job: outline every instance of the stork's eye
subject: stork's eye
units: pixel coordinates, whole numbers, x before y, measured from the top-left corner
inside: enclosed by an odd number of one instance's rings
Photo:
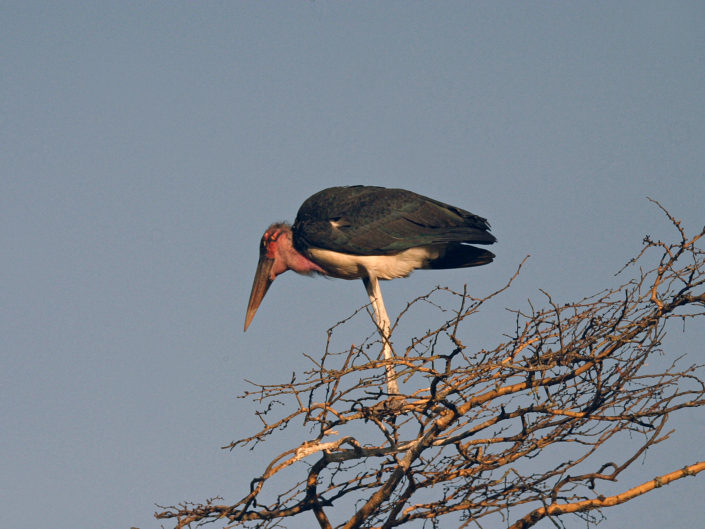
[[[281,231],[275,231],[271,232],[266,232],[263,238],[263,242],[265,246],[277,240],[281,234]]]

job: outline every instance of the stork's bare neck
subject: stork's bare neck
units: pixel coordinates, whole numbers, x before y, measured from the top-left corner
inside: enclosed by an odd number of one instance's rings
[[[276,223],[269,227],[262,238],[261,245],[261,252],[274,261],[270,274],[270,279],[273,280],[277,276],[288,270],[292,270],[301,274],[326,273],[323,269],[294,248],[293,241],[293,236],[291,226],[285,223]]]

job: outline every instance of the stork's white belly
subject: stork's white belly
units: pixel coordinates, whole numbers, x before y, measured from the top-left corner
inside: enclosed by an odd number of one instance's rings
[[[331,276],[344,279],[354,279],[369,276],[373,276],[379,279],[392,279],[408,276],[413,270],[426,267],[429,261],[438,258],[441,250],[437,247],[431,246],[422,246],[408,249],[397,254],[368,256],[347,254],[323,249],[308,249],[309,257]]]

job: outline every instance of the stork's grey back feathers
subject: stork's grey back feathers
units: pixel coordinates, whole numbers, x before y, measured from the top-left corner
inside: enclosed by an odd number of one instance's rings
[[[455,268],[489,263],[494,256],[491,252],[471,247],[466,243],[491,244],[497,239],[489,232],[489,225],[486,219],[462,209],[406,190],[369,186],[331,187],[315,194],[305,201],[300,208],[293,226],[294,246],[303,253],[312,247],[357,255],[392,255],[414,247],[447,244],[445,257],[432,264],[434,268]]]

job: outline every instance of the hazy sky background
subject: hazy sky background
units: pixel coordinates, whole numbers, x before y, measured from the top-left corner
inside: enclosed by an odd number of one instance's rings
[[[328,328],[368,301],[361,282],[316,280],[286,274],[273,285],[246,335],[241,329],[262,234],[271,221],[293,219],[303,199],[332,185],[369,184],[407,188],[488,217],[498,240],[495,264],[479,269],[423,273],[381,285],[392,318],[408,300],[440,284],[482,295],[501,287],[527,253],[532,256],[514,287],[474,324],[474,347],[494,347],[512,324],[505,307],[526,307],[528,298],[542,303],[541,287],[560,301],[575,300],[618,282],[613,273],[639,251],[644,234],[671,239],[676,233],[646,195],[659,200],[694,233],[705,218],[705,8],[704,2],[214,2],[0,2],[0,300],[0,528],[156,528],[155,505],[222,496],[229,502],[240,498],[285,440],[252,452],[219,449],[259,427],[251,402],[235,398],[248,388],[244,379],[280,383],[308,365],[301,353],[320,354]],[[693,529],[702,525],[704,477],[689,478],[607,512],[605,527]],[[704,458],[705,415],[701,409],[672,418],[677,432],[670,441],[650,452],[620,484],[622,489]],[[693,362],[703,360],[704,328],[692,325],[669,334],[668,359],[687,353]],[[351,344],[374,330],[370,320],[360,319],[339,337]],[[290,445],[308,438],[296,425]],[[313,527],[312,515],[289,526]],[[568,528],[584,526],[573,518]]]

